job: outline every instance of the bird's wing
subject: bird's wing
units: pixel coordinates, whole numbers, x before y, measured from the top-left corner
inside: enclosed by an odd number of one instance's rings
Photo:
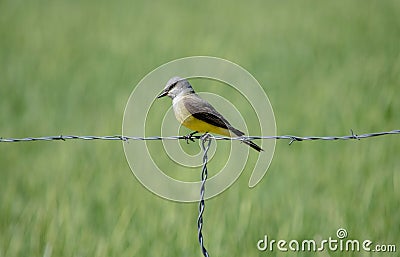
[[[244,133],[238,130],[231,126],[229,122],[210,104],[196,95],[197,96],[192,96],[184,101],[184,105],[187,110],[196,118],[212,125],[230,130],[238,136],[244,135]]]

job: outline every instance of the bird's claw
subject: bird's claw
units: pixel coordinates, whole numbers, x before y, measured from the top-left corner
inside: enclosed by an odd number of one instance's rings
[[[194,132],[193,132],[182,137],[186,140],[187,145],[188,143],[189,145],[189,140],[193,142],[195,142],[193,135],[199,132],[196,131]]]

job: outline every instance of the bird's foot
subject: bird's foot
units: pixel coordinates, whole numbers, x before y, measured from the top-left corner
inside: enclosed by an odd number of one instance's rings
[[[197,131],[195,131],[191,133],[184,136],[183,137],[186,141],[187,144],[189,144],[189,140],[193,142],[195,142],[193,136],[194,135],[199,132]]]

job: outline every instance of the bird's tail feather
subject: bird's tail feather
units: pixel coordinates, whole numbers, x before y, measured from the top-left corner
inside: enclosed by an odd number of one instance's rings
[[[253,142],[249,140],[243,140],[242,142],[246,144],[252,148],[259,152],[264,151],[262,148]]]
[[[246,144],[252,148],[259,152],[264,151],[262,148],[253,142],[249,140],[243,140],[242,142]],[[228,129],[235,134],[235,135],[240,137],[244,135],[245,134],[241,131],[235,128],[233,128],[232,126]]]

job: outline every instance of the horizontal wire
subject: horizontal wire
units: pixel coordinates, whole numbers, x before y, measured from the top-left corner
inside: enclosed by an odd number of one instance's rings
[[[189,140],[200,139],[202,135],[182,136],[152,136],[148,137],[126,136],[121,135],[101,136],[88,136],[66,135],[60,135],[58,136],[28,137],[22,138],[0,138],[0,142],[24,142],[47,141],[55,141],[59,140],[63,141],[70,140],[118,140],[122,141],[139,140]],[[301,141],[328,140],[357,140],[374,137],[389,135],[400,134],[400,130],[394,130],[390,131],[369,133],[357,135],[351,130],[351,135],[339,136],[298,136],[292,135],[270,136],[248,136],[234,137],[216,136],[212,136],[213,139],[218,140],[238,140],[243,141],[260,139],[264,140],[273,139],[281,140],[281,139],[290,141],[289,144],[290,144],[296,141],[300,142]]]

